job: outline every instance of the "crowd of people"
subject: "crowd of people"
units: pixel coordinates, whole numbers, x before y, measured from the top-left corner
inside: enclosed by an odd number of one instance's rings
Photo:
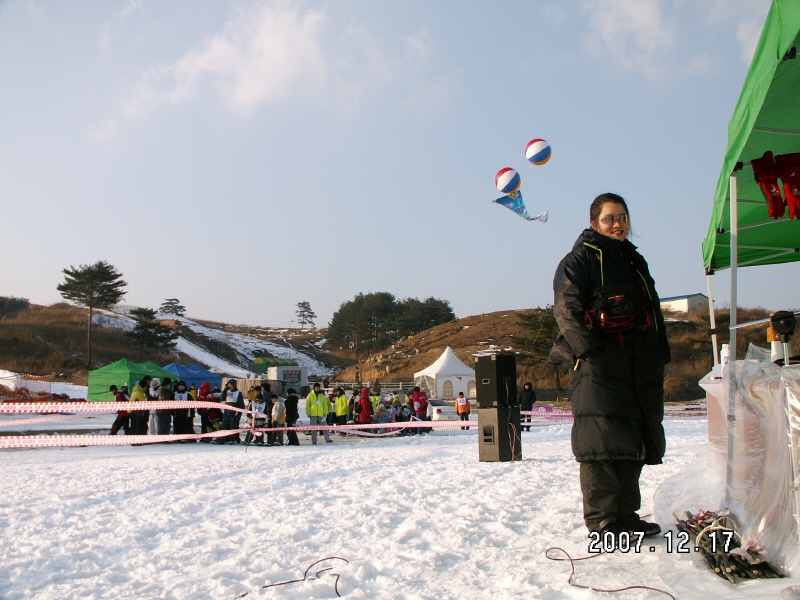
[[[109,434],[117,435],[121,429],[126,435],[143,435],[195,434],[195,415],[200,417],[200,433],[205,434],[220,431],[233,431],[230,435],[212,438],[218,444],[253,444],[259,446],[300,445],[296,431],[285,431],[275,429],[295,426],[299,419],[300,394],[290,387],[284,398],[271,391],[269,385],[257,385],[249,389],[246,394],[239,390],[235,379],[228,380],[223,389],[205,382],[197,389],[193,383],[188,388],[185,382],[144,376],[129,392],[127,384],[120,387],[110,385],[110,391],[119,402],[199,401],[214,402],[234,408],[247,409],[247,413],[219,408],[163,409],[155,408],[143,411],[119,411]],[[400,435],[420,435],[431,431],[421,424],[432,419],[428,397],[423,389],[416,387],[404,393],[391,392],[385,395],[365,387],[347,394],[340,386],[325,394],[319,383],[315,383],[305,399],[305,411],[310,426],[369,424],[377,426],[366,431],[376,433],[386,433],[385,424],[415,421],[420,423],[419,427],[402,428]],[[461,420],[468,422],[471,408],[469,401],[462,393],[456,401],[456,409]],[[311,444],[317,444],[319,430],[327,443],[332,443],[331,431],[326,428],[310,430]],[[244,413],[248,430],[242,441],[239,430]],[[203,442],[212,442],[211,438],[199,438]],[[339,436],[348,435],[340,431]]]

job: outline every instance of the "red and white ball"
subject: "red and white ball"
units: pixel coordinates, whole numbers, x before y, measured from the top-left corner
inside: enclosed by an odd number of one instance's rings
[[[518,173],[514,169],[506,167],[498,171],[495,178],[495,183],[499,191],[505,194],[509,194],[519,190],[521,183],[521,179]]]
[[[551,148],[548,142],[545,140],[536,138],[527,143],[525,153],[526,157],[529,162],[535,165],[542,165],[548,162],[552,155]]]

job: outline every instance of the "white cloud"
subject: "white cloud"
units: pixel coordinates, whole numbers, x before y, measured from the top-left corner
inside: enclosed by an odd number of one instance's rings
[[[108,142],[111,140],[117,129],[117,125],[115,121],[111,120],[108,120],[98,128],[89,134],[90,138],[99,143],[103,144]]]
[[[300,87],[315,87],[325,82],[327,66],[321,43],[321,30],[324,17],[321,11],[310,11],[303,13],[296,9],[261,5],[254,10],[241,13],[227,24],[222,31],[188,52],[175,63],[159,66],[145,73],[137,86],[134,98],[125,104],[124,111],[127,117],[135,117],[145,110],[163,103],[177,104],[192,98],[208,84],[215,86],[224,101],[235,111],[248,111],[263,101],[281,99]]]
[[[707,24],[716,25],[721,24],[728,26],[732,21],[735,25],[735,32],[736,38],[741,45],[740,57],[745,64],[749,65],[758,42],[763,25],[771,5],[771,0],[715,0],[708,9],[708,14],[706,20]]]
[[[427,33],[424,32],[413,36],[406,37],[404,41],[409,57],[416,60],[424,60],[428,58],[431,52],[430,44],[429,42]]]
[[[690,58],[686,70],[689,73],[704,74],[708,74],[716,72],[722,64],[721,58],[717,54],[705,53],[701,53]]]
[[[398,107],[425,110],[441,106],[452,92],[446,76],[432,66],[435,62],[435,47],[425,30],[393,39],[376,39],[368,28],[358,23],[336,24],[324,9],[307,9],[283,0],[259,0],[226,22],[219,31],[188,50],[176,61],[155,66],[141,74],[131,97],[121,105],[122,118],[132,120],[164,106],[184,104],[198,98],[216,97],[234,113],[249,114],[263,104],[280,102],[315,103],[342,115],[353,115],[368,99],[380,96],[385,103],[385,90],[390,89]],[[91,136],[98,141],[108,141],[120,127],[112,120],[99,127]],[[134,9],[140,5],[134,0],[128,6]]]
[[[763,26],[763,18],[750,18],[738,23],[736,32],[738,41],[742,44],[741,53],[741,59],[745,64],[749,65],[752,59],[756,47],[758,43]]]
[[[128,20],[135,12],[140,10],[144,4],[144,0],[129,0],[125,7],[117,13],[116,17],[108,21],[101,26],[98,37],[98,43],[103,48],[108,48],[114,42],[120,38],[119,32],[120,28],[124,26]]]
[[[583,6],[590,16],[589,27],[590,31],[586,38],[586,49],[596,58],[609,57],[627,70],[641,73],[651,80],[661,80],[665,73],[667,64],[665,59],[673,45],[674,35],[672,26],[666,21],[659,0],[587,0]]]
[[[145,0],[129,0],[128,4],[126,5],[120,13],[119,20],[120,23],[124,23],[130,16],[132,14],[143,6]]]

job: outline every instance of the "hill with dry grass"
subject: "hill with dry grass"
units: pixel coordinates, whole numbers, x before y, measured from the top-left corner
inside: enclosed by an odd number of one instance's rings
[[[386,350],[361,359],[358,364],[342,371],[335,377],[339,381],[360,381],[369,382],[412,381],[414,373],[433,363],[449,345],[461,361],[472,366],[477,355],[490,351],[518,352],[517,370],[519,382],[531,381],[542,399],[551,400],[568,397],[569,378],[566,370],[549,364],[540,357],[531,358],[526,352],[532,332],[525,327],[518,316],[547,309],[530,309],[518,311],[501,311],[468,317],[443,324],[402,340]],[[683,314],[665,314],[673,361],[665,369],[665,399],[669,401],[682,401],[700,398],[706,396],[697,383],[712,368],[712,347],[707,314],[688,317]],[[743,357],[750,343],[768,348],[765,338],[766,324],[739,330],[737,340],[738,356]],[[770,312],[761,308],[749,309],[740,307],[738,321],[742,323],[765,318]],[[722,310],[717,312],[717,326],[728,324],[729,311]],[[720,334],[718,344],[729,342],[727,334]],[[795,336],[795,348],[800,341],[800,331]],[[543,340],[548,347],[553,340]]]
[[[326,329],[273,328],[199,321],[206,329],[274,344],[276,348],[291,348],[338,372],[334,380],[350,382],[411,382],[414,373],[431,365],[449,345],[461,360],[471,366],[477,355],[489,352],[518,352],[518,377],[520,382],[531,381],[544,399],[569,397],[567,372],[547,363],[542,356],[529,354],[531,331],[518,315],[545,314],[548,308],[500,311],[457,319],[403,339],[383,351],[364,356],[332,351],[324,346]],[[49,376],[53,379],[86,384],[86,310],[63,303],[48,306],[0,304],[0,369]],[[689,318],[682,315],[666,315],[673,360],[666,370],[665,391],[668,400],[686,400],[704,396],[697,383],[711,368],[712,360],[707,315]],[[93,367],[97,368],[125,357],[135,360],[154,360],[160,364],[175,361],[185,365],[196,361],[178,352],[164,355],[142,351],[112,319],[93,329]],[[229,364],[248,369],[250,358],[237,346],[226,343],[225,336],[206,336],[177,323],[176,327],[183,338]],[[766,348],[765,325],[738,330],[738,356],[743,357],[749,342]],[[745,322],[767,317],[769,311],[759,309],[739,309],[739,322]],[[718,324],[727,324],[728,312],[723,310],[717,313]],[[538,345],[548,347],[552,340],[543,338]],[[727,335],[720,335],[720,343],[728,342]]]
[[[342,381],[354,381],[360,376],[361,381],[409,381],[413,379],[413,374],[434,362],[449,345],[460,359],[471,367],[477,354],[493,351],[515,351],[517,339],[525,335],[516,312],[530,312],[509,310],[466,317],[442,324],[412,336],[403,339],[385,350],[363,358],[355,365],[340,372],[335,379]]]
[[[87,310],[64,303],[47,306],[31,305],[16,303],[11,310],[0,304],[0,369],[49,377],[53,380],[84,384],[87,380]],[[255,327],[209,322],[182,322],[178,320],[162,321],[170,325],[182,338],[208,355],[211,361],[214,357],[236,369],[249,369],[253,351],[265,346],[273,349],[273,353],[290,350],[308,363],[347,367],[353,360],[328,355],[320,346],[324,339],[324,330],[310,329]],[[187,365],[197,361],[209,368],[208,362],[177,351],[162,353],[142,348],[124,333],[133,326],[127,314],[129,307],[120,307],[112,311],[96,311],[92,336],[92,369],[126,358],[139,362],[150,360],[162,365],[171,362]],[[268,351],[258,355],[271,356]]]

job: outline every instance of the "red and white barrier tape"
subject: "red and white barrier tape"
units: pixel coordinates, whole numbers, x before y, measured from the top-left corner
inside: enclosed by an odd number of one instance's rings
[[[60,422],[80,418],[86,418],[86,415],[64,415],[59,414],[55,415],[48,415],[23,419],[10,420],[6,421],[0,421],[0,427],[7,427],[25,425],[29,425],[47,422]]]
[[[123,402],[80,402],[76,403],[64,402],[59,403],[55,402],[41,403],[34,402],[24,403],[0,403],[0,414],[59,413],[63,412],[74,413],[134,411],[166,410],[198,408],[212,408],[247,413],[251,411],[227,404],[214,402],[200,401],[169,401]]]
[[[189,440],[190,441],[202,438],[212,438],[227,437],[247,430],[240,429],[238,430],[225,430],[204,434],[139,435],[120,435],[116,436],[104,435],[74,435],[0,436],[0,449],[28,448],[61,447],[106,446],[117,445],[140,445]]]
[[[136,445],[233,437],[248,431],[258,435],[271,432],[294,431],[306,432],[315,431],[331,431],[366,437],[386,437],[398,435],[402,429],[458,429],[478,426],[475,420],[421,421],[413,420],[404,422],[334,425],[313,425],[289,427],[255,428],[251,427],[217,431],[204,434],[138,435],[107,436],[103,435],[48,435],[0,436],[0,449],[21,448],[83,446]],[[58,421],[83,417],[85,413],[164,410],[199,408],[211,408],[253,414],[253,411],[215,402],[195,401],[150,401],[146,402],[58,403],[14,403],[0,404],[0,414],[44,414],[48,416],[4,421],[0,420],[0,427],[24,425],[52,421]],[[529,415],[534,418],[530,421],[524,421],[521,426],[539,426],[572,419],[572,413],[567,410],[550,407],[536,407],[531,411],[521,411],[521,415]],[[256,418],[266,418],[265,414],[255,411]],[[67,411],[74,414],[64,415],[53,414]],[[692,417],[699,417],[697,411],[693,411]],[[386,433],[375,433],[370,430],[380,430]]]

